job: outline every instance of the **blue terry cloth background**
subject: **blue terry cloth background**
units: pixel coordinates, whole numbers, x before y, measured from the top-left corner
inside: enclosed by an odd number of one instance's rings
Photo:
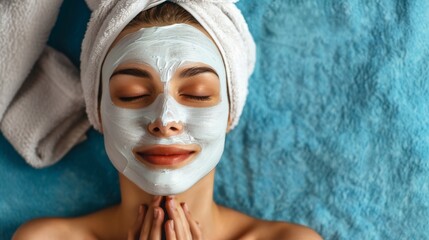
[[[245,15],[258,47],[258,57],[256,70],[250,81],[250,93],[240,125],[228,135],[225,153],[217,171],[215,197],[218,202],[260,218],[295,222],[312,227],[327,239],[429,239],[429,150],[429,103],[429,2],[422,0],[370,1],[350,0],[300,1],[272,0],[243,0],[237,4]],[[14,230],[26,220],[44,216],[77,216],[119,202],[117,175],[106,156],[101,135],[90,130],[88,140],[76,147],[58,165],[42,170],[35,170],[26,165],[4,138],[0,138],[0,239],[9,239]],[[80,44],[89,14],[83,1],[66,0],[49,43],[66,54],[78,65]]]

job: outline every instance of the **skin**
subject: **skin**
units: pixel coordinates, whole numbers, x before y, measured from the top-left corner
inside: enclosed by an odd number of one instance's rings
[[[297,239],[315,240],[322,239],[317,233],[306,227],[290,223],[259,220],[236,211],[216,204],[213,199],[213,193],[215,170],[212,171],[184,193],[173,196],[154,196],[145,192],[123,175],[119,174],[121,197],[121,203],[85,216],[73,218],[46,218],[33,220],[21,226],[14,235],[13,240],[27,239],[34,240],[41,239],[83,239],[87,240],[98,239],[161,239],[163,233],[167,239]],[[142,64],[128,63],[117,68],[114,72],[126,69],[142,69],[151,73],[152,78],[142,77],[127,73],[113,74],[109,86],[113,103],[118,106],[126,108],[138,108],[148,106],[162,90],[162,85],[154,69]],[[196,107],[208,107],[218,104],[220,97],[220,90],[219,79],[213,72],[205,71],[189,77],[183,77],[179,74],[187,69],[183,68],[178,70],[171,81],[171,93],[178,102],[185,105]],[[182,124],[174,122],[164,126],[158,121],[147,126],[150,133],[161,138],[167,138],[181,133]],[[127,34],[139,28],[127,30],[121,33],[114,43]],[[194,25],[209,37],[208,33],[203,28]],[[197,63],[190,67],[207,67]]]

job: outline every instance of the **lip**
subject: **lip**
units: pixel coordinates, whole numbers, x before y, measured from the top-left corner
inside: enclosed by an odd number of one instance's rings
[[[198,145],[165,145],[163,146],[157,145],[149,147],[136,149],[133,154],[141,161],[152,166],[165,167],[174,167],[185,164],[189,161],[200,151]]]

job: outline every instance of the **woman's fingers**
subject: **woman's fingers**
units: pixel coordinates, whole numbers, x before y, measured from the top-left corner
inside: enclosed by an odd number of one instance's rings
[[[153,219],[152,226],[150,231],[150,235],[149,239],[152,240],[160,240],[162,236],[162,226],[164,218],[164,211],[159,207],[154,207],[153,212]]]
[[[174,225],[174,229],[175,235],[177,239],[182,240],[191,239],[188,237],[189,233],[187,234],[189,228],[184,228],[184,223],[180,215],[180,212],[181,208],[177,206],[177,203],[174,197],[170,196],[166,198],[166,209],[170,219],[173,220]]]
[[[145,218],[146,207],[142,205],[140,205],[138,215],[134,224],[132,228],[128,231],[127,240],[135,240],[138,235],[140,231],[141,226],[143,222],[144,216]]]
[[[168,197],[166,200],[166,210],[170,219],[165,224],[164,229],[167,239],[172,240],[202,239],[202,232],[198,223],[193,219],[186,203],[178,204],[174,197]],[[133,227],[128,231],[127,240],[141,239],[160,240],[162,236],[162,228],[165,212],[160,206],[162,197],[155,197],[150,206],[148,207],[142,205],[139,208],[139,213]]]
[[[173,220],[175,237],[180,240],[193,239],[201,239],[203,238],[202,234],[202,230],[198,222],[193,219],[190,212],[187,203],[180,203],[180,207],[179,205],[174,197],[167,197],[166,202],[166,206],[167,212],[171,220]],[[168,229],[166,224],[166,230]]]
[[[145,239],[144,240],[148,239],[150,233],[150,229],[152,224],[153,209],[150,206],[146,214],[144,219],[143,224],[141,227],[140,235],[139,239],[141,240]]]
[[[184,229],[185,239],[192,239],[192,235],[190,231],[190,226],[186,217],[184,211],[182,207],[182,203],[178,204],[180,205],[176,205],[177,206],[177,210],[178,214],[179,214],[183,229]],[[177,202],[175,203],[177,204]]]
[[[153,211],[155,207],[159,207],[161,202],[162,198],[161,196],[155,196],[146,212],[145,217],[143,221],[143,226],[141,226],[140,237],[139,239],[144,240],[148,239],[149,237],[153,222],[154,211]]]
[[[174,220],[169,220],[165,223],[165,227],[166,239],[169,240],[175,240],[177,239],[175,230],[174,226],[175,226]]]
[[[198,240],[202,239],[202,233],[201,228],[198,223],[197,221],[193,220],[190,212],[188,207],[186,203],[181,203],[181,206],[186,217],[187,221],[189,225],[190,230],[192,237],[193,240]]]
[[[185,203],[178,204],[174,197],[167,197],[165,207],[170,219],[165,223],[164,228],[167,240],[184,240],[191,239],[195,240],[202,239],[202,232],[198,222],[193,219],[190,212],[187,204]],[[162,228],[165,212],[160,206],[162,197],[155,197],[149,207],[142,205],[139,208],[139,212],[133,227],[128,231],[127,240],[143,239],[158,240],[162,239]]]

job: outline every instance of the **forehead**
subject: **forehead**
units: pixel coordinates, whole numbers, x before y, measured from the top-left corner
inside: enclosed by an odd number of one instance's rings
[[[195,27],[187,24],[175,24],[166,26],[143,28],[129,34],[121,38],[111,50],[106,58],[105,64],[114,68],[123,63],[138,62],[150,65],[160,71],[172,68],[176,68],[184,64],[194,62],[207,64],[212,67],[222,76],[224,72],[224,68],[222,58],[220,53],[213,41],[203,32]]]
[[[138,31],[139,30],[143,28],[160,27],[169,26],[174,24],[164,24],[162,23],[158,25],[159,24],[154,24],[140,23],[141,24],[126,27],[122,30],[113,42],[109,48],[109,51],[123,38],[127,35]],[[213,42],[214,42],[213,38],[210,35],[201,25],[193,23],[186,23],[179,23],[181,24],[185,24],[193,27],[197,29],[203,33],[205,35]]]

